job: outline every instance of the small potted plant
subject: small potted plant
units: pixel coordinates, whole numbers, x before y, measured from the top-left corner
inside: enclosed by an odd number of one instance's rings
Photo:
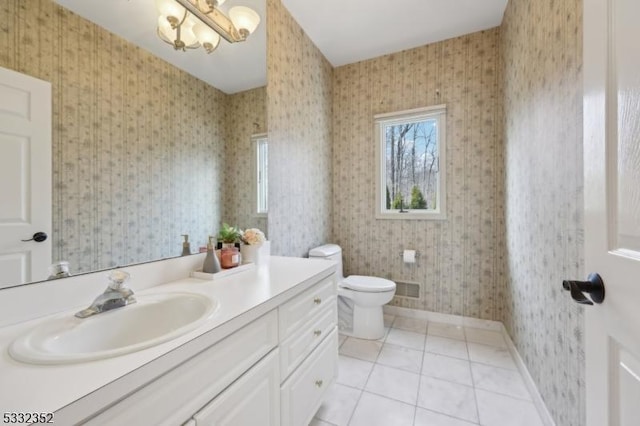
[[[218,241],[223,244],[221,248],[228,247],[235,247],[235,244],[240,241],[241,235],[241,231],[237,227],[231,226],[224,222],[218,234]]]
[[[240,239],[242,243],[241,248],[242,259],[243,263],[253,263],[258,264],[259,260],[260,248],[266,240],[266,238],[263,232],[256,228],[251,228],[241,232]]]

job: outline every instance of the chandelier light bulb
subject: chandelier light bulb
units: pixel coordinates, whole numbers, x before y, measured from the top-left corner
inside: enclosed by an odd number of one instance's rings
[[[158,30],[160,35],[168,41],[173,42],[176,37],[176,30],[174,29],[166,16],[160,16],[158,19]]]
[[[183,18],[186,11],[184,7],[177,3],[173,0],[156,0],[156,4],[158,11],[162,16],[174,18],[179,21]]]
[[[197,22],[193,28],[193,32],[200,43],[207,51],[208,54],[214,51],[218,45],[220,41],[220,36],[214,31],[202,22]]]
[[[193,17],[192,19],[190,14],[189,16],[185,21],[181,27],[181,38],[187,47],[189,47],[197,44],[198,40],[193,30],[195,23]]]
[[[229,16],[234,25],[244,37],[246,37],[255,31],[260,22],[260,17],[256,11],[244,6],[234,6],[229,11]]]

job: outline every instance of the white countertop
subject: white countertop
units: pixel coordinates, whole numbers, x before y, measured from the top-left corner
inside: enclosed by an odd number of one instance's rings
[[[335,264],[330,262],[297,258],[271,257],[268,266],[257,267],[211,281],[187,278],[139,291],[137,295],[161,292],[191,292],[205,295],[219,302],[219,307],[213,316],[197,328],[175,339],[147,349],[113,358],[74,364],[56,365],[30,365],[13,360],[8,353],[8,347],[14,339],[51,317],[44,317],[0,328],[0,412],[58,412],[89,413],[93,409],[98,409],[105,399],[114,401],[225,337],[246,324],[266,313],[335,271]],[[78,309],[74,308],[63,314],[73,315]],[[56,423],[60,420],[56,413]]]

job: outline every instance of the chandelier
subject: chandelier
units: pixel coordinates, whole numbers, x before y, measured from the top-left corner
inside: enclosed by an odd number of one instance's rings
[[[255,30],[260,22],[260,16],[253,10],[244,6],[236,6],[229,9],[228,16],[219,9],[226,0],[156,0],[159,15],[157,33],[163,41],[171,45],[177,50],[195,49],[202,46],[208,54],[217,48],[221,37],[232,43],[245,41],[250,34]]]

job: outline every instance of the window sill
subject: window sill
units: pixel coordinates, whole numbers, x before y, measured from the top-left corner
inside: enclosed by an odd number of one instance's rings
[[[376,219],[387,220],[422,220],[441,221],[446,220],[446,213],[441,212],[419,213],[410,212],[406,213],[392,212],[378,212],[375,217]]]

